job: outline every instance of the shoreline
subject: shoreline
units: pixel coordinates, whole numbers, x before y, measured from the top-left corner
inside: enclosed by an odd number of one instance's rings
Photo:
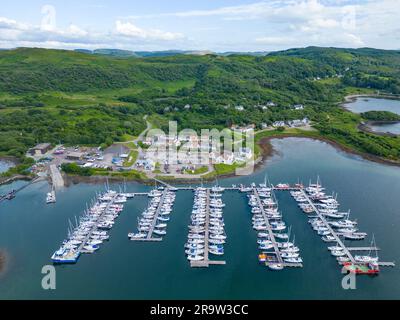
[[[383,136],[393,137],[397,137],[400,136],[400,134],[397,134],[389,132],[377,131],[374,130],[369,126],[391,124],[395,124],[400,123],[400,121],[366,121],[368,122],[361,123],[358,125],[358,129],[364,132],[378,135]]]
[[[342,145],[335,141],[328,138],[322,137],[312,137],[304,135],[299,134],[295,134],[287,133],[289,134],[284,134],[277,136],[265,137],[260,139],[259,143],[265,143],[270,144],[272,149],[273,149],[272,145],[271,145],[270,140],[274,139],[297,138],[304,138],[312,140],[324,142],[329,144],[339,151],[354,155],[360,156],[362,159],[377,163],[398,167],[400,167],[400,162],[383,159],[377,156],[376,156],[358,151],[346,146]]]
[[[400,96],[393,95],[387,94],[377,94],[371,93],[369,94],[354,94],[348,95],[344,97],[344,101],[343,101],[338,104],[346,104],[354,102],[359,98],[379,98],[383,99],[400,100]]]
[[[391,161],[367,154],[342,145],[337,142],[324,137],[311,137],[306,135],[287,133],[288,134],[283,134],[275,136],[265,137],[256,142],[262,150],[261,155],[256,161],[253,173],[255,173],[261,169],[265,168],[267,162],[276,152],[271,143],[272,139],[299,138],[308,139],[327,143],[337,150],[348,154],[360,156],[362,159],[381,164],[400,167],[400,162]],[[174,185],[187,184],[196,184],[200,182],[211,182],[220,179],[226,179],[234,177],[238,177],[233,171],[233,173],[218,175],[211,178],[195,179],[179,179],[163,180],[168,184]],[[86,183],[90,183],[94,184],[103,183],[107,180],[107,177],[101,176],[84,177],[64,175],[66,186],[70,186],[71,184]],[[134,182],[145,185],[152,185],[155,181],[151,179],[145,180],[132,179],[134,180],[125,180],[130,182]],[[122,182],[124,179],[113,177],[108,177],[109,182]]]
[[[267,161],[276,153],[270,141],[274,139],[299,138],[308,139],[327,143],[339,151],[349,154],[360,156],[362,159],[386,165],[400,167],[400,162],[392,161],[358,151],[346,146],[344,146],[333,140],[320,136],[311,137],[305,134],[293,133],[283,133],[278,135],[260,138],[256,143],[260,146],[261,152],[260,157],[255,161],[253,174],[261,169],[265,168]],[[104,183],[108,181],[112,183],[119,183],[124,181],[137,183],[150,186],[154,184],[154,180],[150,178],[145,180],[139,179],[129,179],[121,177],[103,176],[92,176],[88,177],[84,176],[68,175],[63,172],[63,177],[65,182],[65,186],[67,187],[81,183],[94,184]],[[210,182],[215,181],[218,179],[226,179],[236,177],[238,176],[234,172],[226,174],[216,175],[212,177],[187,179],[183,178],[166,179],[158,178],[168,184],[175,185],[186,185],[197,184],[203,182]],[[17,180],[32,180],[24,176],[19,176],[10,178],[6,181],[0,182],[0,186],[2,184],[11,183]]]
[[[400,161],[393,161],[388,159],[384,159],[377,156],[359,151],[347,146],[343,145],[338,142],[322,136],[310,136],[306,134],[298,133],[284,133],[261,138],[256,143],[260,146],[261,152],[260,157],[254,161],[254,173],[265,167],[267,160],[274,155],[275,151],[271,143],[272,139],[299,138],[304,138],[312,140],[324,142],[329,144],[339,151],[354,155],[360,156],[362,159],[382,164],[393,166],[400,167]],[[82,176],[70,175],[63,173],[63,176],[66,183],[66,187],[76,184],[83,183],[96,184],[103,183],[107,180],[111,182],[118,182],[125,181],[134,182],[145,185],[152,185],[155,181],[151,178],[144,179],[136,178],[131,179],[124,177],[102,176]],[[197,184],[200,182],[211,182],[216,180],[237,177],[235,172],[220,175],[216,174],[210,177],[196,178],[189,179],[187,178],[175,178],[165,179],[161,176],[156,177],[168,184],[174,185],[183,184]],[[345,96],[343,101],[337,103],[346,111],[351,112],[345,105],[353,102],[360,98],[376,98],[400,100],[400,96],[394,96],[387,94],[355,94]],[[368,128],[368,124],[376,123],[390,123],[386,121],[370,121],[358,125],[359,130],[374,134],[395,137],[400,136],[393,134],[373,131]],[[32,180],[24,176],[11,177],[4,181],[0,181],[0,185],[10,183],[19,180]],[[18,164],[16,157],[2,156],[0,160],[8,161],[15,165]]]

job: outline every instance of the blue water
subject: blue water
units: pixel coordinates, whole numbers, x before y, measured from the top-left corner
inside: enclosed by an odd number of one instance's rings
[[[400,100],[388,99],[364,98],[358,98],[353,102],[349,103],[345,105],[346,108],[356,113],[360,113],[370,111],[389,111],[400,115]],[[400,134],[400,123],[391,124],[371,125],[370,127],[373,131],[380,132],[388,132],[396,134]]]
[[[129,201],[111,233],[111,239],[95,254],[82,256],[77,265],[57,267],[57,290],[48,292],[41,288],[41,267],[50,263],[50,256],[65,237],[69,219],[74,219],[102,186],[85,184],[74,185],[57,194],[57,204],[50,206],[45,205],[45,195],[48,190],[47,183],[39,183],[23,190],[14,201],[0,203],[0,247],[7,252],[8,264],[0,279],[0,299],[7,299],[109,299],[322,299],[400,299],[400,271],[398,267],[383,269],[379,276],[372,278],[364,276],[357,277],[357,289],[348,291],[341,289],[342,274],[334,258],[330,256],[327,247],[310,227],[305,216],[288,193],[280,191],[277,195],[286,223],[292,227],[304,261],[304,269],[287,269],[281,272],[272,272],[257,262],[256,234],[251,227],[251,218],[245,195],[235,192],[224,193],[226,231],[228,236],[224,259],[228,262],[226,266],[214,266],[207,269],[191,269],[185,257],[183,248],[187,235],[187,227],[193,202],[193,194],[188,191],[178,193],[174,210],[168,229],[168,234],[162,243],[136,243],[128,240],[127,234],[135,229],[138,217],[147,204],[147,198],[139,197]],[[299,138],[272,141],[277,154],[270,159],[264,168],[250,176],[232,178],[219,181],[221,185],[240,183],[262,182],[267,173],[272,183],[304,181],[320,176],[324,185],[331,191],[338,191],[343,210],[352,209],[352,218],[358,219],[361,230],[375,235],[382,260],[400,262],[399,238],[400,216],[400,169],[363,160],[355,156],[350,156],[325,143]],[[144,191],[150,188],[132,182],[128,187],[128,191]],[[0,186],[0,193],[15,186]]]

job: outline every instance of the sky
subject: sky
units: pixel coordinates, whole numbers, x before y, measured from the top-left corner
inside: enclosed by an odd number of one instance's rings
[[[136,51],[145,50],[208,50],[217,52],[236,51],[270,51],[309,46],[328,46],[354,48],[367,47],[386,49],[400,49],[400,0],[206,0],[85,0],[71,0],[67,1],[55,0],[1,0],[0,13],[0,48],[29,47],[37,47],[67,49],[78,49],[116,48]]]

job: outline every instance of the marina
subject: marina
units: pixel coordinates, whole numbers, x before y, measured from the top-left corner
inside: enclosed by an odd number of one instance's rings
[[[260,253],[257,260],[271,270],[278,271],[286,267],[303,268],[303,262],[299,247],[295,245],[295,238],[291,239],[291,228],[287,228],[278,207],[278,201],[274,192],[289,191],[302,211],[310,217],[309,222],[325,243],[335,243],[327,248],[345,270],[359,274],[379,274],[379,267],[395,267],[395,262],[380,262],[376,253],[381,249],[376,246],[374,236],[370,246],[346,246],[344,240],[354,241],[364,239],[368,234],[358,231],[357,222],[349,220],[350,212],[337,212],[339,204],[335,197],[326,195],[318,179],[317,183],[305,187],[299,183],[293,185],[282,183],[274,186],[265,182],[257,187],[254,182],[249,186],[244,185],[228,187],[172,187],[166,184],[147,193],[118,193],[107,188],[105,193],[98,195],[92,206],[85,213],[74,226],[70,224],[67,238],[59,249],[52,255],[52,261],[57,264],[76,263],[82,253],[94,253],[102,242],[109,239],[107,232],[113,227],[114,221],[124,209],[124,203],[129,199],[133,199],[137,196],[147,196],[150,200],[146,209],[138,220],[138,233],[128,233],[129,240],[143,242],[160,242],[167,233],[167,228],[178,191],[194,191],[194,198],[188,237],[184,247],[186,256],[192,268],[206,268],[212,265],[225,265],[227,261],[211,258],[224,255],[224,247],[227,237],[223,215],[225,204],[222,200],[223,193],[228,191],[246,193],[251,211],[253,228],[257,233],[257,242]],[[351,252],[365,252],[369,255],[356,255]]]
[[[57,203],[48,207],[44,201],[45,193],[50,190],[45,180],[19,192],[15,200],[0,203],[0,243],[7,251],[12,263],[0,281],[0,296],[6,298],[41,299],[45,298],[74,299],[80,298],[157,299],[216,299],[220,298],[249,299],[320,299],[387,299],[398,297],[400,293],[397,285],[399,277],[397,244],[399,219],[397,208],[400,204],[398,196],[400,176],[397,168],[362,161],[337,151],[324,143],[302,139],[289,138],[284,140],[273,140],[274,148],[285,157],[277,155],[268,162],[268,177],[275,187],[281,182],[307,181],[318,174],[331,195],[333,189],[339,191],[338,199],[343,209],[351,208],[351,220],[357,220],[360,230],[369,233],[365,240],[343,242],[348,247],[370,247],[371,236],[375,234],[380,261],[396,261],[396,268],[381,268],[380,276],[357,277],[357,290],[343,290],[341,286],[342,277],[341,267],[326,248],[335,244],[325,244],[317,233],[312,231],[308,218],[291,196],[289,191],[274,191],[287,226],[296,237],[296,244],[301,250],[303,269],[287,268],[278,272],[271,272],[258,259],[257,233],[252,229],[252,217],[249,210],[247,193],[237,191],[241,184],[250,187],[253,182],[257,184],[263,183],[266,171],[261,170],[251,176],[224,179],[221,183],[226,189],[223,193],[225,230],[227,238],[223,257],[213,257],[226,261],[226,265],[206,268],[191,268],[186,258],[183,247],[187,240],[190,213],[193,208],[193,186],[188,190],[178,189],[171,220],[168,224],[168,233],[161,242],[143,244],[130,241],[126,235],[136,227],[137,219],[148,206],[148,194],[154,188],[128,181],[125,189],[119,191],[119,184],[113,182],[109,188],[125,194],[131,193],[136,195],[127,201],[113,228],[108,232],[110,239],[102,244],[96,254],[82,254],[77,265],[55,266],[57,273],[57,291],[51,292],[42,290],[40,284],[42,266],[51,263],[50,256],[65,239],[69,221],[75,221],[74,216],[81,212],[95,195],[106,191],[102,185],[81,183],[72,185],[57,194]],[[25,185],[23,181],[0,187],[1,195]],[[47,237],[37,237],[38,233],[43,233]],[[343,172],[338,176],[337,167]],[[211,189],[211,183],[203,186]],[[358,251],[350,251],[354,256]],[[369,251],[359,251],[367,255]],[[313,162],[309,162],[311,153]],[[304,290],[306,285],[311,290]]]

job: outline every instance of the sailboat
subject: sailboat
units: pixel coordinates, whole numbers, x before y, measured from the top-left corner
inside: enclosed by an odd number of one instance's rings
[[[376,246],[375,239],[374,235],[373,235],[371,243],[371,247],[369,251],[368,255],[363,255],[365,256],[359,255],[355,255],[354,258],[358,263],[377,263],[379,259]],[[376,255],[372,256],[372,250],[375,249],[375,254]]]

